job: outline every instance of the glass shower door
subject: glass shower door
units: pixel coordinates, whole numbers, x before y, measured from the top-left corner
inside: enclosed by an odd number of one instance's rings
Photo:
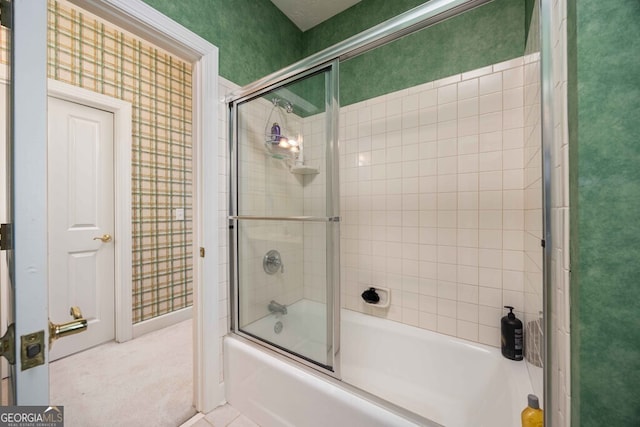
[[[275,87],[253,93],[230,103],[232,130],[232,195],[230,224],[232,231],[232,269],[235,297],[234,330],[241,335],[289,355],[305,363],[334,372],[337,344],[336,319],[339,306],[337,298],[339,224],[337,200],[336,119],[337,102],[334,65],[330,64],[289,80]]]

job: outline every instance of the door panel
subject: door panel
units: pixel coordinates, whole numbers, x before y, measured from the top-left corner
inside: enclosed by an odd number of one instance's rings
[[[89,323],[87,332],[68,337],[53,345],[50,352],[51,361],[115,338],[114,315],[114,240],[102,241],[100,237],[114,234],[113,141],[114,122],[112,113],[60,99],[49,97],[48,208],[49,214],[49,314],[52,321],[64,321],[69,318],[70,306],[78,306]]]
[[[336,231],[339,226],[337,195],[334,189],[337,178],[335,137],[337,104],[336,63],[310,71],[272,88],[236,101],[232,106],[232,122],[234,126],[233,166],[235,170],[231,219],[234,268],[234,284],[236,291],[235,319],[236,331],[250,339],[269,344],[277,351],[284,352],[309,365],[339,376],[337,363],[339,302],[336,290],[339,247]]]

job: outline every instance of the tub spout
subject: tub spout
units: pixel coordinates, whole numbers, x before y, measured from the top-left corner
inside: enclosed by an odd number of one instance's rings
[[[287,309],[286,305],[285,305],[278,303],[274,300],[273,300],[269,303],[268,308],[271,313],[280,313],[284,315],[288,314],[287,313]]]

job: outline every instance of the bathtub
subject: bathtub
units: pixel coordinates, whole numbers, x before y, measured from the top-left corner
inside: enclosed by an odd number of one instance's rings
[[[341,313],[341,381],[326,376],[235,335],[226,336],[224,343],[225,380],[228,402],[262,426],[322,427],[360,426],[375,427],[427,425],[431,426],[464,427],[472,426],[511,427],[520,425],[520,411],[526,406],[527,394],[532,393],[525,362],[510,361],[502,357],[499,349],[343,309]],[[302,300],[288,307],[288,314],[284,316],[267,316],[251,325],[252,330],[272,334],[268,339],[277,344],[285,343],[295,348],[319,348],[312,333],[286,335],[316,315],[320,316],[325,306],[308,300]],[[277,334],[273,331],[276,321],[283,321],[282,333]]]

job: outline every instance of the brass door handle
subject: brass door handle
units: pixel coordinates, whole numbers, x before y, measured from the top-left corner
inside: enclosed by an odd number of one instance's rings
[[[98,237],[94,237],[93,240],[100,240],[104,243],[107,243],[111,241],[112,240],[112,236],[109,234],[105,234],[103,235]]]
[[[87,320],[83,318],[81,311],[79,307],[74,306],[70,308],[70,313],[75,320],[65,323],[59,324],[55,324],[49,321],[49,348],[51,348],[52,343],[57,339],[82,332],[87,331]]]

